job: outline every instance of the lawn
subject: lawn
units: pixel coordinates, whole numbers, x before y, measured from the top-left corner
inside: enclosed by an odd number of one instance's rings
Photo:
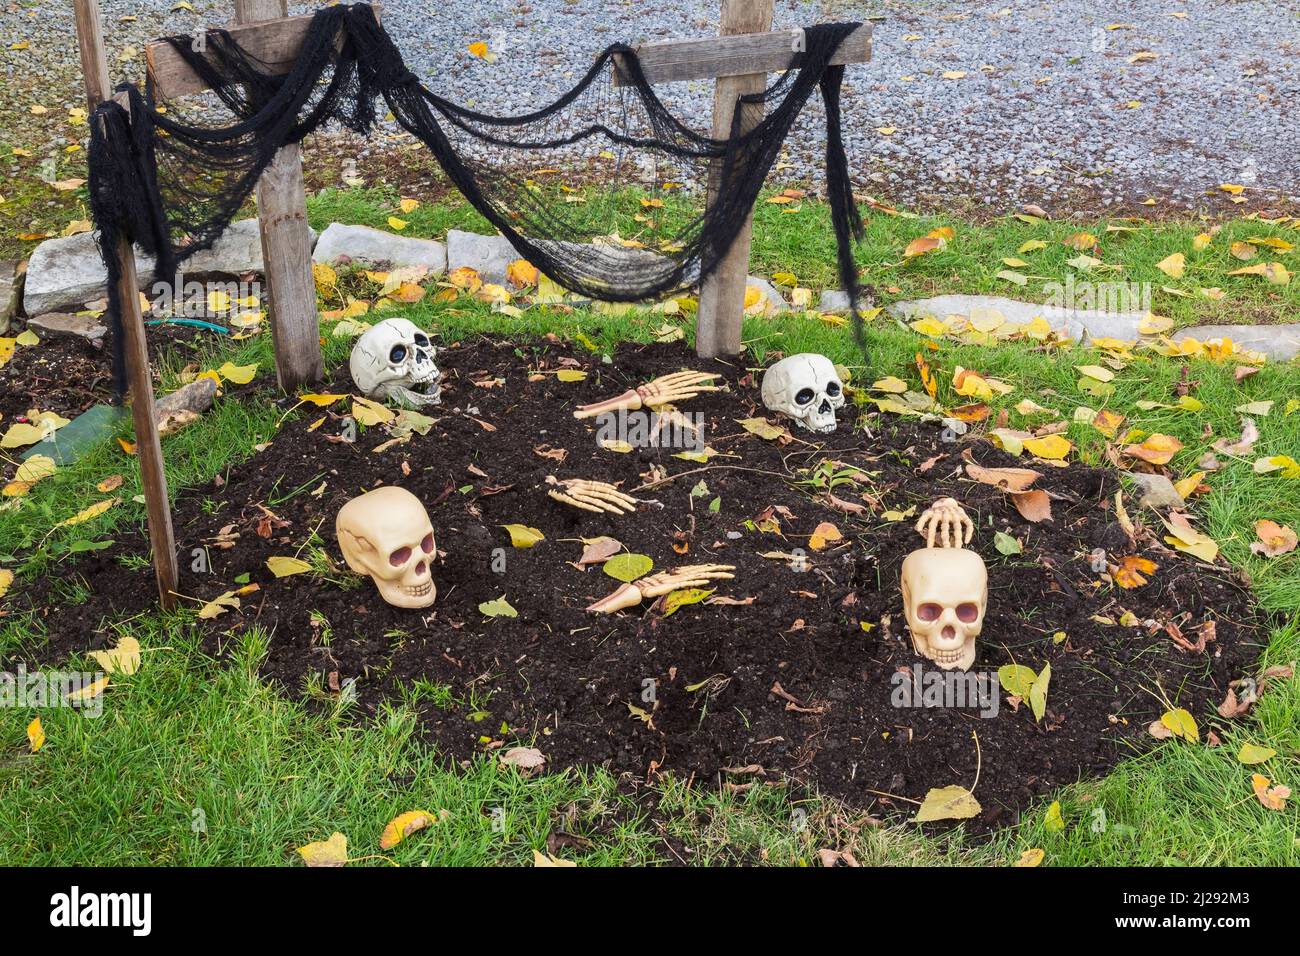
[[[421,742],[413,708],[397,703],[364,720],[336,697],[284,695],[255,676],[268,636],[254,632],[218,662],[199,652],[192,606],[100,625],[140,639],[144,666],[108,688],[99,720],[62,708],[41,712],[47,743],[31,754],[25,733],[31,711],[0,709],[0,864],[282,864],[299,862],[295,848],[342,831],[357,862],[379,865],[530,863],[556,831],[582,838],[550,846],[555,856],[584,865],[649,863],[814,865],[820,848],[851,851],[862,864],[1011,864],[1029,849],[1043,849],[1045,865],[1294,865],[1300,857],[1296,811],[1268,811],[1251,792],[1252,771],[1289,786],[1300,776],[1300,683],[1275,681],[1248,716],[1228,722],[1196,713],[1203,731],[1216,727],[1219,746],[1170,740],[1098,780],[1080,782],[1057,793],[1064,828],[1049,820],[1047,801],[992,837],[970,839],[960,829],[928,837],[903,821],[882,825],[814,793],[762,786],[741,794],[680,780],[620,781],[598,768],[524,778],[487,755],[451,770]],[[1122,279],[1153,284],[1155,311],[1183,325],[1199,321],[1295,322],[1300,312],[1300,281],[1281,286],[1225,273],[1246,264],[1230,254],[1231,244],[1251,238],[1300,242],[1297,229],[1246,218],[1224,223],[1207,249],[1192,251],[1205,222],[1030,222],[1009,218],[978,225],[938,217],[915,218],[863,209],[872,218],[858,259],[885,301],[954,291],[1030,295],[996,274],[1018,257],[1034,283],[1064,280],[1077,253],[1062,241],[1084,230],[1099,237],[1102,262],[1122,267]],[[1260,665],[1285,664],[1300,656],[1300,556],[1266,559],[1250,552],[1259,518],[1300,528],[1300,480],[1251,468],[1256,456],[1300,455],[1300,365],[1275,363],[1238,382],[1235,360],[1172,359],[1141,350],[1122,357],[1107,408],[1127,417],[1123,428],[1174,435],[1185,445],[1170,464],[1176,478],[1191,474],[1213,441],[1242,431],[1238,405],[1272,400],[1253,454],[1222,459],[1189,510],[1279,619]],[[1080,462],[1103,463],[1108,440],[1093,426],[1072,418],[1076,406],[1102,407],[1101,400],[1082,391],[1076,367],[1106,360],[1097,350],[1058,350],[1021,342],[990,345],[927,338],[881,313],[869,324],[870,369],[844,326],[799,312],[745,321],[746,362],[759,367],[770,352],[820,351],[848,368],[859,388],[889,374],[920,387],[914,358],[921,350],[939,378],[939,401],[961,405],[950,383],[958,365],[1016,386],[988,403],[1019,426],[1016,404],[1027,398],[1062,411]],[[77,604],[83,587],[68,570],[79,542],[104,540],[143,521],[133,463],[114,442],[38,484],[20,506],[0,511],[0,565],[16,572],[15,590],[33,575],[60,576],[62,601]],[[653,341],[668,321],[690,333],[690,321],[640,309],[591,311],[534,306],[513,317],[468,299],[439,303],[430,297],[396,311],[449,342],[482,333],[521,339],[551,334],[605,352],[621,341]],[[311,414],[229,396],[164,446],[173,494],[251,456],[287,420]],[[809,198],[796,206],[762,203],[756,213],[753,272],[794,274],[800,287],[834,287],[833,244],[824,208]],[[327,190],[308,201],[313,227],[340,220],[384,226],[400,197],[380,190]],[[161,388],[175,387],[185,365],[257,364],[260,377],[274,369],[268,334],[164,361]],[[438,201],[405,214],[408,235],[440,235],[448,228],[486,229],[465,205]],[[0,657],[40,653],[45,639],[38,618],[19,614],[0,619]],[[378,838],[388,820],[416,807],[444,817],[428,831],[381,854]],[[118,507],[74,527],[55,525],[103,497],[95,484],[113,472],[126,475]],[[955,232],[944,249],[907,261],[901,253],[909,241],[944,226]],[[1243,742],[1277,751],[1262,767],[1243,766],[1236,758]],[[326,364],[345,363],[351,341],[325,335]],[[1155,266],[1176,251],[1188,256],[1184,278],[1174,279]],[[1175,390],[1185,372],[1200,408],[1177,407]],[[1254,261],[1295,260],[1264,246]],[[1228,294],[1216,301],[1198,291],[1217,286]],[[93,668],[75,657],[65,668]],[[1019,252],[1033,238],[1045,246]]]

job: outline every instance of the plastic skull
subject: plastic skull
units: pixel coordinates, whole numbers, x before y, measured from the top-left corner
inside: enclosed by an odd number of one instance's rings
[[[842,383],[831,361],[824,356],[812,353],[800,353],[783,359],[771,366],[763,376],[761,387],[762,401],[768,409],[790,416],[802,427],[821,433],[834,431],[836,427],[835,411],[844,405],[845,399]]]
[[[421,608],[432,604],[436,596],[431,565],[436,555],[436,543],[430,520],[423,505],[411,492],[396,486],[380,487],[349,501],[340,510],[336,519],[336,534],[346,562],[351,569],[372,578],[381,596],[387,603],[404,608]]]
[[[976,638],[980,635],[986,612],[988,592],[986,565],[977,553],[966,549],[928,548],[910,553],[903,562],[901,586],[905,613],[916,652],[934,662],[942,669],[969,669],[974,662]]]
[[[349,366],[353,380],[364,396],[377,401],[393,401],[411,408],[440,402],[440,373],[434,362],[435,350],[428,336],[408,319],[394,318],[381,321],[362,335],[352,349]]]

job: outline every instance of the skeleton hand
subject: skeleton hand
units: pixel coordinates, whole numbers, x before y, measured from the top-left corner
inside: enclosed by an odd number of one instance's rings
[[[974,533],[974,525],[961,505],[954,498],[946,497],[938,500],[920,516],[915,526],[916,531],[926,538],[926,548],[960,548],[970,541]]]
[[[546,482],[557,487],[547,493],[553,499],[580,509],[598,513],[603,512],[621,515],[635,511],[638,503],[637,499],[618,490],[615,486],[605,482],[577,479],[559,480],[552,476],[548,476]]]
[[[696,397],[701,392],[720,390],[720,386],[700,384],[712,381],[717,375],[710,373],[683,371],[659,377],[646,384],[630,390],[614,398],[581,407],[574,411],[574,417],[580,419],[595,417],[609,412],[621,410],[635,410],[645,407],[655,407]]]
[[[704,586],[712,580],[731,580],[736,566],[704,564],[683,567],[671,572],[665,571],[643,578],[636,582],[623,585],[611,594],[587,607],[587,611],[595,613],[610,613],[640,604],[645,597],[658,597],[679,589]]]

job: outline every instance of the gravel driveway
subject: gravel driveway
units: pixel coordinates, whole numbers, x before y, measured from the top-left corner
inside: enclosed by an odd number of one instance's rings
[[[1091,0],[1087,3],[1033,0],[860,3],[853,0],[777,0],[777,25],[877,16],[874,61],[850,70],[844,101],[851,161],[861,187],[906,205],[956,204],[1002,210],[1028,201],[1059,209],[1131,208],[1152,196],[1161,211],[1231,205],[1220,183],[1244,184],[1249,207],[1279,206],[1300,196],[1300,2],[1292,0]],[[385,0],[384,18],[413,69],[438,91],[489,112],[515,112],[546,103],[580,75],[593,54],[609,43],[715,33],[716,0]],[[0,119],[7,143],[53,153],[77,133],[49,120],[80,104],[70,0],[19,0],[0,11]],[[176,0],[100,0],[112,54],[164,32],[185,32],[228,15],[232,3],[193,0],[197,13],[172,9]],[[712,99],[707,82],[662,87],[664,100],[704,125]],[[812,115],[791,144],[792,175],[820,167],[821,117]],[[491,64],[468,54],[466,46],[482,39],[497,56]],[[138,58],[114,63],[118,71],[138,70]],[[26,111],[35,102],[53,111],[37,118]],[[294,12],[307,12],[317,4],[294,4]]]

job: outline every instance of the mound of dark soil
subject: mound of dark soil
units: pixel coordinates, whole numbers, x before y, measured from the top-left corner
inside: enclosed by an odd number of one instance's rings
[[[353,443],[342,441],[346,403],[289,420],[267,448],[208,487],[182,492],[174,519],[184,565],[192,548],[208,547],[211,574],[184,574],[181,591],[205,601],[248,581],[261,586],[236,609],[200,626],[213,653],[255,626],[272,635],[264,672],[295,694],[310,680],[330,694],[352,685],[367,712],[386,698],[415,695],[428,739],[452,759],[524,740],[545,752],[549,768],[598,763],[642,778],[666,771],[712,785],[763,786],[782,779],[805,782],[857,806],[910,812],[912,806],[882,794],[920,800],[931,787],[974,784],[984,812],[971,824],[977,830],[1012,823],[1018,810],[1055,787],[1097,774],[1152,742],[1146,729],[1171,703],[1205,719],[1269,636],[1249,593],[1230,570],[1210,568],[1149,541],[1141,552],[1159,566],[1145,587],[1121,590],[1090,566],[1099,547],[1115,562],[1131,549],[1113,514],[1116,474],[1076,463],[1045,472],[1038,485],[1053,496],[1053,522],[1029,524],[999,489],[964,476],[963,452],[984,466],[1021,464],[984,441],[944,442],[937,427],[874,414],[855,430],[849,409],[834,434],[776,442],[750,435],[736,421],[762,412],[754,379],[740,367],[698,361],[680,346],[624,347],[610,366],[555,345],[523,349],[479,340],[443,349],[444,398],[430,434],[374,452],[389,436],[369,428]],[[916,664],[898,589],[900,563],[921,542],[911,524],[886,515],[925,507],[944,494],[961,500],[979,526],[974,545],[990,567],[990,607],[974,670],[988,672],[1012,661],[1053,671],[1044,718],[999,692],[996,708],[898,706],[895,676]],[[347,498],[382,483],[403,485],[425,502],[438,535],[437,602],[425,612],[393,609],[345,569],[333,533],[334,515]],[[705,418],[707,444],[724,454],[703,466],[657,447],[618,453],[598,446],[595,425],[572,418],[570,410],[681,367],[715,370],[730,388],[682,405]],[[608,617],[583,608],[619,585],[598,567],[577,568],[583,539],[605,535],[653,558],[657,570],[698,563],[734,564],[736,580],[719,582],[714,596],[734,601],[687,605],[667,617],[657,602]],[[104,616],[130,613],[151,603],[152,574],[123,568],[119,556],[144,553],[144,540],[118,542],[75,568],[93,591],[87,604],[42,611],[56,650],[81,651]],[[546,497],[546,476],[604,479],[631,491],[655,477],[656,466],[677,478],[633,493],[656,502],[620,518],[578,512]],[[318,529],[339,573],[273,578],[266,559],[297,554]],[[863,469],[863,481],[834,488],[834,496],[862,511],[847,513],[813,487],[792,485],[826,460]],[[528,550],[510,548],[508,522],[540,528],[546,540]],[[835,522],[846,539],[811,551],[809,536],[822,521]],[[1022,540],[1024,553],[1006,558],[993,548],[996,530]],[[517,618],[487,618],[478,606],[505,595]],[[585,382],[565,383],[552,374],[566,362],[589,372]],[[807,571],[762,554],[806,550]],[[1172,634],[1192,645],[1208,621],[1216,626],[1204,650],[1181,649]],[[43,608],[47,584],[26,591],[33,608]],[[349,391],[346,369],[321,391]],[[416,681],[446,691],[409,694]]]
[[[96,348],[83,339],[65,336],[49,336],[36,346],[18,347],[9,362],[0,367],[0,431],[31,409],[55,412],[70,420],[96,404],[111,404],[114,400],[112,388],[111,355],[108,346]],[[150,327],[148,336],[154,352],[185,348],[192,344],[212,338],[213,333],[176,325]]]

